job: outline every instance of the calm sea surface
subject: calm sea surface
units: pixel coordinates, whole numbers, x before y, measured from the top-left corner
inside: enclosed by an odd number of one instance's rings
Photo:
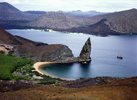
[[[51,44],[64,44],[68,46],[73,52],[74,56],[78,56],[85,42],[88,38],[89,37],[91,38],[92,50],[91,56],[92,60],[92,62],[88,65],[81,65],[76,63],[74,64],[60,64],[48,65],[40,70],[44,71],[42,72],[47,72],[52,75],[56,76],[60,78],[66,78],[73,79],[84,78],[102,76],[121,77],[128,77],[137,76],[137,35],[131,36],[113,36],[103,37],[95,36],[79,33],[72,33],[52,32],[48,32],[37,30],[20,30],[15,29],[11,30],[6,30],[13,34],[21,36],[32,40],[46,43]],[[117,56],[122,56],[124,60],[117,59]]]

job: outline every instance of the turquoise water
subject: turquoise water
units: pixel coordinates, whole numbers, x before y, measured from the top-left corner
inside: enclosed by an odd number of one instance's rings
[[[80,78],[84,78],[102,76],[122,77],[128,77],[137,76],[137,36],[127,36],[129,35],[123,36],[111,36],[103,37],[95,36],[79,33],[72,33],[52,32],[48,32],[36,30],[17,30],[13,29],[15,30],[7,30],[10,32],[15,35],[17,35],[30,39],[51,44],[64,44],[68,46],[73,52],[74,56],[78,56],[82,47],[89,36],[91,39],[92,47],[92,51],[91,55],[92,61],[89,65],[81,65],[76,63],[67,65],[65,64],[60,65],[57,64],[53,65],[49,65],[41,69],[44,72],[48,72],[48,73],[56,76],[62,78],[76,79]],[[122,56],[124,60],[117,59],[117,56]]]

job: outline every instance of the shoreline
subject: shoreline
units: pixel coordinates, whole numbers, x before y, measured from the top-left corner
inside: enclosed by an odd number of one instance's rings
[[[55,64],[57,62],[36,62],[33,66],[33,67],[35,70],[35,72],[36,70],[39,74],[48,76],[52,78],[57,78],[63,80],[72,81],[76,79],[72,79],[60,78],[50,74],[45,71],[44,73],[39,69],[42,67],[44,67],[48,64]]]
[[[44,71],[44,72],[40,70],[40,68],[45,67],[46,67],[47,64],[55,64],[58,62],[37,62],[33,64],[33,69],[34,67],[35,71],[42,75],[44,75],[48,76],[52,78],[56,78],[67,81],[74,81],[79,79],[74,79],[64,78],[58,77],[54,75],[47,73],[49,72]],[[88,79],[102,78],[107,78],[120,79],[125,79],[136,78],[136,76],[128,77],[114,77],[105,76],[101,77],[97,77],[91,78]]]

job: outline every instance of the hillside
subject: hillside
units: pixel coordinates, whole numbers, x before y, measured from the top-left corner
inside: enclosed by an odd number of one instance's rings
[[[137,88],[137,84],[136,86],[137,80],[136,76],[135,78],[120,79],[112,78],[95,78],[71,81],[66,81],[61,84],[45,85],[37,86],[31,83],[19,82],[14,82],[14,84],[11,82],[0,82],[1,85],[0,90],[0,96],[2,100],[8,100],[9,98],[15,100],[38,100],[93,100],[117,100],[137,100],[137,94],[136,96]]]
[[[81,26],[86,24],[87,22],[88,24],[88,19],[84,17],[78,17],[69,15],[63,12],[47,12],[46,14],[33,21],[28,25],[32,27],[43,28],[49,28],[57,30],[61,30],[70,28],[75,27]]]
[[[15,28],[24,29],[29,28],[40,29],[44,29],[48,28],[60,31],[82,32],[85,33],[98,35],[99,34],[104,34],[104,32],[106,32],[105,34],[137,34],[137,9],[133,9],[122,11],[111,13],[100,13],[95,11],[87,12],[78,11],[66,12],[60,11],[54,12],[34,11],[29,11],[23,12],[11,5],[5,2],[1,2],[3,3],[0,3],[0,15],[1,13],[0,20],[0,27],[6,29],[17,29]],[[103,24],[99,22],[103,19],[105,19],[106,20],[104,24]],[[106,31],[106,26],[107,26],[107,30]],[[105,29],[102,28],[104,28],[105,26]]]
[[[0,44],[20,44],[20,42],[12,35],[8,32],[2,29],[0,29]]]
[[[24,13],[10,4],[5,2],[1,2],[0,5],[0,20],[32,20],[36,18],[38,16],[33,15],[32,17],[32,14]]]
[[[108,20],[107,22],[111,29],[121,33],[137,33],[137,9],[132,9],[128,10],[119,12],[112,13],[110,14],[102,15],[91,18],[91,20],[93,20],[98,19],[96,20],[102,19],[104,18]]]
[[[132,9],[130,10],[129,10],[118,12],[107,14],[91,17],[90,20],[91,24],[86,26],[75,28],[70,29],[70,31],[80,32],[92,34],[98,34],[96,35],[106,32],[106,34],[112,33],[110,31],[110,30],[115,32],[114,35],[115,33],[120,34],[137,34],[137,9]],[[103,19],[105,19],[106,20],[103,26],[102,27],[102,23],[98,23]],[[106,31],[106,28],[104,29],[105,28],[103,27],[107,25],[108,26]]]
[[[93,31],[93,34],[104,33],[104,32],[108,32],[107,34],[111,33],[110,32],[110,30],[115,32],[117,34],[123,34],[128,33],[132,34],[137,33],[137,10],[135,9],[131,9],[129,10],[123,11],[111,13],[99,15],[94,16],[90,17],[87,17],[73,16],[69,14],[66,14],[62,12],[49,12],[46,14],[42,16],[36,20],[35,20],[29,24],[30,26],[40,28],[49,28],[61,31],[63,30],[68,31],[68,30],[72,32],[80,32],[87,33],[91,34]],[[102,28],[99,29],[96,27],[97,25],[102,19],[106,19],[106,21],[105,22],[108,27],[108,31],[104,31],[103,28],[101,24],[98,24],[98,26],[102,27]],[[96,32],[93,30],[97,30]],[[88,26],[89,28],[86,27]],[[96,28],[98,29],[94,29],[95,28]]]
[[[41,15],[39,14],[35,14],[27,12],[23,12],[10,4],[5,2],[0,2],[0,28],[8,29],[11,28],[9,29],[16,28],[28,28],[26,24],[27,23],[39,17]]]
[[[108,24],[106,19],[103,19],[98,22],[92,25],[87,25],[82,27],[74,28],[66,30],[67,31],[73,32],[86,33],[94,35],[106,36],[109,35],[118,35],[122,34],[111,29],[110,28]]]

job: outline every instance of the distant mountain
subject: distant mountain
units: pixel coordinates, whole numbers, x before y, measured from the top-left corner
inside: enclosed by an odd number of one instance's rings
[[[48,13],[44,11],[24,11],[24,13],[34,14],[38,15],[42,15]]]
[[[137,9],[132,9],[124,11],[123,11],[111,13],[105,14],[89,17],[83,16],[85,17],[78,16],[74,16],[67,14],[63,12],[49,12],[46,14],[40,17],[36,20],[35,20],[29,24],[30,26],[40,28],[49,28],[61,31],[71,31],[87,33],[91,34],[95,34],[103,33],[105,32],[109,34],[110,33],[117,34],[121,33],[126,34],[124,33],[130,34],[128,33],[132,34],[137,33]],[[107,25],[107,32],[105,28],[103,31],[104,26],[101,25],[103,24],[99,22],[103,19],[107,20],[103,22],[104,24],[102,25]],[[96,29],[93,28],[97,28],[95,33],[95,31],[92,31]],[[98,27],[99,27],[101,28],[98,29]],[[110,31],[111,29],[111,33]]]
[[[91,34],[98,34],[102,33],[103,34],[105,32],[109,34],[110,33],[112,32],[113,34],[115,33],[120,34],[118,33],[125,34],[137,34],[137,9],[132,9],[124,11],[117,12],[111,13],[102,13],[94,11],[84,12],[83,12],[79,10],[78,11],[66,12],[61,11],[55,12],[34,11],[29,11],[23,12],[11,5],[5,2],[1,2],[3,3],[0,3],[0,27],[3,28],[8,29],[17,28],[22,29],[29,28],[44,29],[49,28],[60,31],[69,31],[73,32],[73,31],[77,32],[81,32]],[[104,29],[103,31],[104,26],[106,27],[107,24],[107,29]],[[102,22],[103,19],[105,19],[106,20]],[[93,29],[96,28],[98,29]],[[101,20],[101,24],[100,22]]]
[[[75,11],[67,12],[67,14],[77,16],[82,16],[89,17],[98,15],[105,14],[105,13],[94,11],[90,11],[84,12],[80,10]]]
[[[67,14],[63,12],[47,12],[46,14],[33,21],[30,23],[29,24],[30,27],[41,28],[49,28],[57,30],[62,30],[71,28],[85,25],[86,24],[89,22],[88,19],[89,18],[82,17],[72,16]]]
[[[123,34],[121,33],[126,34],[137,34],[137,9],[130,9],[132,10],[128,10],[119,12],[112,13],[101,15],[90,17],[90,23],[91,21],[90,25],[80,27],[76,28],[69,29],[72,31],[79,32],[80,32],[92,34],[96,34],[94,33],[98,34],[103,32],[104,34],[104,26],[102,26],[102,23],[98,23],[103,19],[106,19],[105,23],[104,21],[103,23],[108,26],[109,30],[107,29],[106,33],[109,34],[111,29],[113,31],[116,33],[116,31],[119,35],[119,33]],[[98,28],[99,27],[101,28]]]
[[[115,31],[110,29],[109,25],[106,23],[108,21],[105,19],[103,19],[98,22],[92,25],[88,25],[81,27],[76,28],[72,28],[65,31],[75,32],[86,33],[94,35],[106,36],[109,35],[118,35],[121,33],[115,32]]]
[[[38,17],[35,15],[33,15],[29,13],[25,13],[16,8],[10,4],[5,2],[1,2],[0,5],[0,20],[29,20],[27,21],[34,20],[36,18]]]
[[[39,17],[40,16],[39,14],[35,14],[23,12],[13,6],[8,3],[4,2],[1,2],[0,5],[0,28],[8,29],[11,28],[9,29],[16,28],[28,28],[26,24],[27,23]]]

